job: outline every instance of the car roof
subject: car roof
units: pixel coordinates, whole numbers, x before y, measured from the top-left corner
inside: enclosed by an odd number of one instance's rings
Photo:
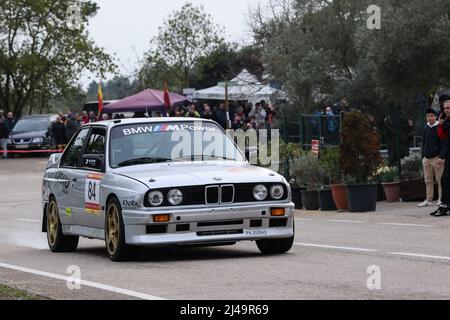
[[[20,120],[27,119],[33,119],[46,118],[50,118],[58,116],[55,114],[47,114],[45,115],[29,115],[21,117]]]
[[[193,118],[176,118],[160,117],[158,118],[144,118],[122,119],[110,120],[91,123],[84,125],[87,126],[99,126],[112,127],[121,125],[140,124],[164,123],[192,122],[204,122],[215,123],[214,121],[205,119]]]

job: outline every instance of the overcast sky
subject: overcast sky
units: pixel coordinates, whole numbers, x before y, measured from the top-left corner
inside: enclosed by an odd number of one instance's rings
[[[150,39],[158,34],[158,29],[170,13],[181,8],[188,0],[96,0],[100,8],[99,12],[90,22],[89,29],[92,37],[98,45],[105,47],[109,54],[117,53],[120,70],[124,75],[130,75],[137,64],[137,60],[149,49]],[[216,23],[225,28],[226,33],[225,38],[230,41],[236,42],[240,44],[251,42],[251,37],[247,23],[247,15],[249,7],[253,7],[258,4],[259,0],[189,0],[195,5],[203,5],[206,12],[212,16]],[[82,82],[85,87],[92,80],[88,75],[83,75]]]

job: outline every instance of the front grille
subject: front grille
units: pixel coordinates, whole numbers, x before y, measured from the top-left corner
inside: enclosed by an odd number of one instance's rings
[[[245,222],[242,220],[236,220],[232,221],[227,221],[209,222],[202,222],[197,224],[198,227],[207,227],[220,226],[237,225],[241,225]]]
[[[177,188],[183,193],[184,197],[183,202],[179,205],[184,206],[203,205],[207,204],[210,205],[240,203],[257,203],[253,195],[253,189],[258,184],[254,183],[253,184],[217,185],[202,186],[182,187]],[[167,194],[172,188],[167,188],[163,189],[157,189],[162,192],[165,200],[161,207],[173,207],[167,200]],[[271,199],[270,194],[265,201],[285,201],[288,197],[288,190],[286,185],[282,184],[285,192],[283,198],[279,200]],[[147,207],[151,207],[148,201],[148,195],[152,190],[147,193],[145,197],[144,204]],[[269,190],[274,185],[278,185],[281,183],[266,183],[264,184]]]
[[[211,231],[207,231],[197,232],[197,236],[201,237],[202,236],[210,236],[229,235],[233,235],[242,234],[244,233],[242,229],[240,230],[227,230]]]
[[[220,200],[219,199],[219,190],[220,190],[219,186],[209,186],[211,187],[206,187],[206,204],[218,204]]]
[[[15,139],[14,138],[13,143],[18,145],[23,144],[30,144],[32,140],[33,139]]]
[[[229,203],[233,203],[234,201],[235,194],[235,190],[233,185],[223,185],[221,189],[221,203],[225,203],[223,204]]]

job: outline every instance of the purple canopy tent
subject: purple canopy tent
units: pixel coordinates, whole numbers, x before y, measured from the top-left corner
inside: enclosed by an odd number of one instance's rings
[[[103,112],[108,113],[134,112],[159,111],[164,115],[166,115],[167,110],[165,110],[164,101],[164,92],[158,90],[148,89],[135,95],[125,98],[114,103],[108,105],[103,108]],[[176,94],[170,92],[170,100],[172,104],[172,107],[183,105],[184,103],[188,101],[186,97]]]

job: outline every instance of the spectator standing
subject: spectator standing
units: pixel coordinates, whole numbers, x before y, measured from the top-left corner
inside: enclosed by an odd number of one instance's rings
[[[214,120],[215,117],[214,116],[213,112],[211,111],[211,107],[207,104],[205,102],[204,106],[204,110],[202,114],[202,118],[205,119],[210,120]]]
[[[51,134],[54,140],[57,149],[59,150],[63,150],[64,148],[65,143],[66,139],[65,126],[60,116],[58,115],[56,120],[53,124],[51,128]]]
[[[105,121],[109,120],[109,115],[105,113],[103,113],[101,119],[103,121]]]
[[[262,107],[260,103],[258,103],[254,106],[256,107],[250,112],[250,118],[255,117],[256,121],[257,130],[266,128],[265,127],[267,113]]]
[[[8,156],[7,143],[9,136],[9,134],[5,117],[3,115],[3,110],[0,110],[0,143],[3,152],[2,159],[7,159]]]
[[[240,129],[245,129],[246,117],[245,112],[244,114],[244,109],[243,107],[239,107],[236,112],[234,120],[233,127],[235,130]]]
[[[69,113],[68,116],[65,126],[66,142],[68,143],[72,138],[78,130],[80,126],[75,118],[75,114],[71,113]]]
[[[16,124],[16,121],[14,117],[12,112],[7,113],[6,124],[8,131],[8,133],[11,133],[13,130]]]
[[[224,129],[228,129],[227,120],[227,115],[225,107],[225,103],[221,102],[219,105],[219,108],[216,113],[216,120],[219,125]]]
[[[185,117],[194,118],[201,118],[200,113],[196,111],[196,106],[194,104],[190,104],[188,112],[185,115]]]
[[[82,120],[84,125],[85,124],[89,123],[89,117],[87,111],[83,111],[82,116]]]
[[[441,181],[442,189],[442,193],[441,204],[437,211],[431,214],[438,217],[450,215],[450,172],[449,149],[449,136],[448,132],[450,132],[450,100],[447,100],[444,104],[444,113],[446,114],[440,117],[441,121],[445,118],[445,120],[442,125],[445,132],[447,132],[447,136],[441,139],[442,145],[441,155],[437,163],[437,166],[440,167],[444,166],[444,170]]]
[[[437,116],[436,112],[432,109],[428,109],[426,113],[427,120],[427,124],[424,130],[423,137],[422,155],[423,161],[424,175],[427,193],[427,199],[422,203],[417,206],[422,207],[432,206],[434,197],[434,180],[438,181],[439,191],[439,198],[438,205],[442,205],[440,201],[442,194],[441,180],[443,172],[443,167],[437,165],[440,158],[444,159],[445,155],[442,152],[442,144],[437,132],[438,127]]]
[[[98,121],[98,118],[96,117],[94,112],[92,111],[89,112],[88,121],[85,123],[94,123]]]

